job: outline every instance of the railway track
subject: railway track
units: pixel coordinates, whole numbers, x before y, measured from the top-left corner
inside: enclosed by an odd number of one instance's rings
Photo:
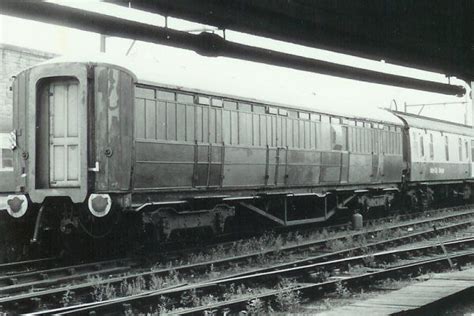
[[[0,276],[9,275],[22,272],[30,271],[42,268],[52,267],[58,264],[59,258],[55,257],[46,257],[42,258],[20,261],[0,264]]]
[[[123,283],[130,285],[139,280],[147,285],[154,280],[163,280],[159,288],[145,295],[150,295],[164,292],[163,288],[169,287],[184,286],[183,278],[199,281],[196,276],[218,269],[222,271],[240,264],[258,263],[258,260],[265,256],[277,255],[285,257],[292,254],[298,254],[308,260],[301,259],[282,263],[281,267],[266,267],[267,271],[246,271],[231,277],[246,277],[250,274],[270,272],[275,269],[280,270],[285,268],[308,264],[313,264],[333,260],[339,260],[343,257],[396,245],[405,244],[417,239],[432,237],[434,233],[431,227],[434,224],[438,225],[438,233],[458,230],[471,225],[474,211],[462,211],[455,214],[436,217],[375,229],[368,229],[362,232],[355,232],[348,235],[352,238],[358,238],[372,236],[378,232],[386,230],[397,230],[418,227],[428,226],[431,228],[416,232],[407,233],[384,241],[375,241],[343,250],[328,252],[325,246],[333,240],[347,239],[347,235],[282,247],[264,252],[249,254],[207,262],[171,267],[124,275],[118,275],[88,282],[50,289],[42,289],[32,293],[21,293],[0,299],[0,304],[7,310],[15,310],[19,312],[31,312],[37,310],[56,308],[59,301],[72,292],[76,300],[82,304],[92,303],[91,293],[98,289],[119,288]],[[223,281],[230,276],[218,278]],[[170,282],[170,278],[175,278],[174,282]],[[453,224],[455,220],[459,221]]]
[[[80,281],[95,276],[105,276],[125,272],[136,266],[136,262],[130,259],[116,259],[106,261],[87,263],[69,266],[35,270],[5,275],[0,277],[0,297],[10,296],[15,293],[31,289],[40,289],[40,288],[56,286],[67,283]]]
[[[254,252],[250,252],[240,255],[230,254],[228,259],[222,259],[210,260],[215,266],[228,264],[229,266],[237,264],[241,262],[245,263],[251,260],[259,259],[263,256],[277,255],[288,255],[297,252],[302,253],[306,256],[305,250],[313,252],[319,249],[323,254],[329,251],[334,252],[334,245],[340,242],[344,243],[351,239],[356,241],[364,238],[373,242],[378,238],[384,238],[384,233],[397,231],[405,229],[407,231],[399,233],[405,233],[405,238],[420,238],[426,235],[432,234],[430,230],[421,233],[421,235],[415,234],[411,235],[408,230],[415,230],[417,227],[426,226],[431,229],[431,224],[446,221],[462,220],[463,218],[468,219],[474,215],[474,210],[465,211],[463,210],[455,214],[445,214],[441,216],[429,217],[419,220],[393,224],[382,227],[370,227],[360,231],[353,232],[349,234],[341,232],[337,233],[338,228],[333,232],[334,235],[326,238],[309,240],[305,242],[293,242],[286,245],[269,247],[269,249],[260,249]],[[232,248],[235,243],[227,243],[220,245],[222,253]],[[471,221],[468,220],[464,223],[458,223],[460,228],[470,225]],[[382,240],[380,246],[387,245],[386,241]],[[208,262],[203,261],[203,266],[209,266]],[[448,227],[445,229],[441,231],[452,229]]]
[[[405,221],[435,218],[448,215],[444,213],[451,213],[454,211],[464,211],[474,207],[474,205],[464,205],[462,206],[436,209],[427,211],[393,215],[381,218],[374,218],[364,221],[364,228],[368,230],[384,224],[397,222],[399,223]],[[236,242],[234,239],[230,241],[213,243],[198,247],[181,247],[169,246],[170,249],[177,248],[173,250],[167,251],[162,255],[157,257],[157,261],[162,261],[166,264],[174,260],[178,262],[183,261],[191,254],[202,253],[206,254],[214,251],[216,247],[220,247],[222,249],[230,249],[235,246]],[[352,230],[352,224],[349,222],[345,223],[327,226],[306,228],[298,231],[298,233],[304,236],[306,235],[310,235],[314,236],[328,234],[335,234],[345,232]],[[277,230],[285,238],[293,233],[293,230],[285,231],[289,228],[281,228],[283,231]],[[254,238],[259,235],[251,234],[242,240]]]
[[[453,253],[449,255],[444,254],[439,244],[387,251],[377,253],[355,256],[324,262],[280,268],[271,271],[252,273],[248,275],[236,276],[189,285],[184,285],[177,287],[110,300],[106,302],[99,302],[88,304],[84,306],[68,307],[45,311],[44,312],[62,315],[76,315],[94,312],[102,315],[124,312],[148,311],[147,307],[155,306],[157,301],[168,301],[166,308],[180,305],[186,295],[193,296],[199,301],[204,297],[215,297],[222,301],[207,305],[190,308],[179,308],[174,311],[167,311],[168,314],[201,314],[207,311],[217,312],[230,311],[236,312],[245,308],[248,301],[256,298],[268,300],[283,292],[293,292],[298,291],[311,296],[333,290],[341,282],[348,286],[360,285],[380,278],[393,277],[401,273],[432,267],[436,264],[444,264],[461,261],[474,257],[474,237],[444,242],[444,247]],[[323,272],[338,271],[349,271],[351,267],[358,265],[364,267],[369,259],[373,265],[382,263],[383,268],[368,268],[364,272],[356,274],[340,274],[334,276],[322,277]],[[234,288],[259,289],[250,295],[238,295],[232,292]],[[290,285],[276,291],[272,289],[280,285],[284,279]],[[420,257],[409,262],[399,263],[400,258],[408,258],[413,256]],[[240,297],[239,298],[225,297],[223,291]]]

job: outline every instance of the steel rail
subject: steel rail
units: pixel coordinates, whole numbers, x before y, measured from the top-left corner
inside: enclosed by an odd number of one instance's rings
[[[212,264],[215,267],[224,267],[229,264],[236,261],[231,260],[247,261],[250,255],[242,256],[189,265],[173,268],[151,271],[142,272],[120,277],[114,277],[97,282],[91,282],[83,284],[68,286],[67,290],[74,291],[74,293],[80,295],[87,294],[87,291],[91,291],[93,286],[101,285],[117,285],[125,280],[131,281],[139,277],[164,276],[168,275],[172,271],[183,273],[195,273],[201,271],[207,271]],[[34,293],[28,293],[22,294],[8,298],[0,298],[0,304],[6,307],[15,304],[26,305],[27,301],[33,298],[46,298],[53,295],[58,296],[62,295],[66,290],[64,289],[51,289]],[[451,215],[439,218],[432,218],[428,220],[418,221],[417,224],[456,218],[456,216]],[[456,224],[447,225],[446,230],[472,224],[472,220]],[[410,239],[419,236],[428,235],[433,233],[432,229],[421,232],[410,234]],[[326,260],[332,256],[327,253],[320,255],[319,260]],[[474,214],[472,212],[463,212],[457,216],[466,216]],[[298,245],[289,247],[292,250],[296,250]],[[384,242],[387,244],[394,242],[392,239]],[[443,227],[439,227],[437,231],[444,231]],[[345,253],[341,252],[333,256],[339,256]],[[405,222],[404,226],[408,225],[411,226],[415,223],[406,224]],[[258,254],[253,254],[250,256],[258,256]],[[377,244],[382,246],[382,241]],[[276,252],[273,249],[270,253]],[[373,231],[368,232],[373,234]],[[337,237],[339,238],[346,238],[345,237]],[[322,241],[318,241],[320,244]],[[304,246],[308,246],[306,243]],[[356,234],[360,235],[361,233]]]
[[[269,267],[255,269],[223,278],[219,279],[229,279],[235,277],[267,272],[287,268],[294,267],[330,260],[334,260],[348,256],[360,255],[369,251],[373,251],[382,250],[388,246],[397,246],[406,244],[414,239],[434,237],[437,233],[433,230],[428,230],[426,231],[413,233],[403,236],[366,244],[360,247],[354,247],[334,252],[309,257],[306,255],[304,259],[302,259],[286,263],[277,264]],[[474,221],[470,220],[437,228],[438,233],[444,233],[456,229],[460,229],[464,227],[472,225]],[[469,240],[470,237],[458,239],[460,240],[465,239]]]
[[[450,219],[465,215],[467,216],[474,215],[474,211],[470,210],[464,211],[465,207],[463,206],[460,211],[454,214],[444,215],[436,215],[432,218],[416,219],[413,221],[408,221],[401,223],[396,223],[384,228],[371,228],[365,227],[365,230],[342,236],[336,236],[320,240],[314,240],[293,245],[287,245],[282,247],[277,250],[269,250],[266,252],[260,252],[252,254],[248,254],[242,255],[242,260],[262,255],[267,255],[276,252],[283,252],[290,251],[294,248],[299,249],[303,249],[303,247],[312,248],[318,246],[325,247],[327,242],[329,242],[343,239],[349,237],[354,238],[364,234],[373,233],[377,233],[386,229],[390,230],[423,224],[441,219]],[[224,250],[232,248],[236,244],[235,240],[230,242],[220,243],[207,246],[204,248],[198,248],[202,254],[207,249],[212,249],[217,246],[223,247]],[[321,233],[324,229],[328,232],[336,232],[341,231],[344,229],[349,229],[350,224],[343,224],[345,225],[340,225],[325,227],[318,231]],[[165,256],[169,258],[169,254],[180,254],[184,252],[192,253],[192,250],[197,249],[195,248],[182,250],[167,252]],[[453,208],[447,208],[445,209],[441,209],[428,214],[424,213],[416,213],[419,215],[430,215],[433,213],[438,213],[450,210]],[[367,226],[374,226],[381,223],[381,220],[377,219],[370,222]],[[397,219],[397,216],[393,217],[389,217],[388,220]],[[239,256],[235,256],[229,259],[237,260]]]
[[[12,294],[23,290],[37,288],[35,287],[56,285],[64,282],[77,281],[88,277],[94,275],[123,272],[125,272],[137,264],[132,259],[114,259],[116,260],[111,260],[87,263],[76,265],[60,267],[14,274],[0,277],[0,296]]]
[[[326,292],[333,292],[339,283],[352,287],[383,279],[404,273],[412,272],[419,273],[426,271],[433,266],[445,265],[449,266],[445,256],[442,255],[433,259],[422,260],[412,263],[398,266],[378,271],[375,271],[360,275],[348,277],[344,279],[337,279],[319,283],[305,283],[283,290],[274,290],[267,293],[259,294],[236,299],[225,302],[183,310],[175,312],[168,312],[167,315],[197,315],[207,311],[225,310],[226,312],[230,312],[244,309],[248,301],[256,298],[266,300],[273,298],[282,293],[288,292],[299,291],[304,294],[313,298],[319,297]],[[474,251],[470,251],[448,256],[452,261],[459,261],[468,259],[474,257]],[[58,313],[58,315],[62,315],[82,313],[83,311],[77,309],[77,313]],[[123,310],[128,310],[130,306],[123,306]]]
[[[12,262],[0,264],[0,276],[5,275],[12,273],[17,273],[20,271],[30,271],[39,267],[45,267],[51,264],[53,264],[60,260],[58,257],[44,257],[46,258],[33,259],[21,261]]]
[[[81,314],[92,312],[103,314],[113,313],[122,310],[123,308],[130,309],[133,305],[142,307],[145,304],[152,302],[156,303],[156,299],[161,296],[171,296],[177,298],[184,293],[188,291],[195,291],[200,293],[218,291],[223,287],[228,285],[249,282],[254,286],[257,282],[268,283],[271,277],[273,281],[281,277],[288,278],[299,277],[321,271],[343,266],[347,267],[354,264],[359,264],[369,257],[379,260],[393,258],[394,256],[399,257],[403,255],[407,256],[411,253],[425,252],[434,248],[438,248],[439,244],[408,248],[388,251],[372,254],[340,259],[327,262],[322,262],[303,266],[286,268],[281,270],[271,271],[226,279],[216,280],[190,285],[183,286],[172,289],[160,290],[130,297],[126,297],[104,302],[99,302],[85,306],[76,306],[56,309],[41,312],[52,313],[60,315]],[[469,244],[474,245],[474,237],[446,242],[444,246],[453,247]],[[406,267],[411,265],[411,263],[396,266],[396,268]],[[202,308],[209,310],[208,306],[199,308],[199,312],[203,312]],[[440,260],[446,260],[446,256],[443,253]],[[428,262],[433,259],[423,259],[422,262]],[[469,251],[468,254],[473,255],[474,251]],[[394,267],[390,267],[385,270],[392,270]],[[184,313],[180,309],[177,313]],[[319,285],[326,283],[322,281]],[[192,309],[193,313],[198,311]],[[247,302],[248,298],[244,300]]]
[[[442,208],[428,211],[404,214],[400,214],[379,218],[369,219],[364,221],[364,228],[372,227],[396,220],[399,221],[407,221],[415,219],[418,217],[422,217],[427,218],[434,215],[435,217],[442,216],[443,211],[444,212],[462,211],[474,207],[474,205]],[[236,242],[248,240],[251,238],[258,237],[258,234],[251,234],[243,239],[208,244],[203,247],[197,247],[183,248],[175,250],[167,251],[159,256],[165,259],[168,263],[170,258],[176,258],[180,260],[187,255],[199,253],[206,253],[206,251],[212,250],[219,246],[225,250],[230,249],[236,245]],[[309,233],[315,234],[324,232],[329,233],[333,233],[351,229],[352,223],[343,223],[334,225],[318,227],[314,227],[297,230],[297,232],[303,235]],[[281,227],[277,227],[277,231],[284,236],[286,234],[295,233],[294,229],[287,231],[279,229]]]

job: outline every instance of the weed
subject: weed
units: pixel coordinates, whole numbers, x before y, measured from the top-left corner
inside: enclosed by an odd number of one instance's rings
[[[304,239],[304,236],[298,232],[297,231],[294,235],[294,240],[296,244],[300,244]]]
[[[330,234],[326,228],[323,228],[321,232],[321,236],[323,240],[324,239],[329,238]]]
[[[212,316],[219,315],[219,311],[216,309],[212,309],[214,310],[206,310],[203,312],[204,316]],[[223,315],[227,315],[229,314],[228,312],[224,312]]]
[[[236,293],[236,288],[234,283],[231,283],[226,290],[226,291],[223,292],[222,297],[224,301],[227,301],[233,298],[233,297]]]
[[[159,290],[163,288],[179,284],[181,280],[178,274],[175,270],[171,270],[167,276],[165,276],[161,277],[155,274],[151,275],[151,276],[148,283],[148,289],[154,291]],[[142,289],[145,289],[145,285],[141,283]]]
[[[87,278],[87,282],[92,283],[93,283],[92,287],[93,289],[91,295],[94,301],[101,301],[111,299],[116,297],[116,290],[114,286],[108,283],[102,283],[103,279],[99,276],[90,276]],[[65,299],[67,298],[62,297]]]
[[[64,307],[69,306],[73,299],[72,294],[73,296],[73,292],[72,292],[68,289],[62,296],[60,301],[62,306]]]
[[[273,246],[275,250],[275,251],[279,252],[283,246],[284,245],[284,241],[281,235],[278,235],[274,240],[274,244]]]
[[[291,289],[294,288],[295,284],[292,280],[282,279],[277,286],[278,293],[276,295],[274,299],[274,305],[276,310],[283,312],[294,311],[300,306],[301,300],[301,293],[298,289],[297,291]]]
[[[180,283],[181,281],[179,274],[175,270],[171,270],[169,274],[167,279],[169,284],[170,285],[174,285]]]
[[[219,302],[219,298],[211,294],[208,295],[204,295],[206,296],[201,297],[199,306],[200,305],[203,306],[211,305]]]
[[[247,293],[247,289],[245,285],[246,284],[242,284],[238,286],[237,285],[236,294],[238,295],[242,295]]]
[[[266,264],[272,261],[271,260],[269,257],[264,254],[258,254],[255,258],[254,260],[256,264],[261,265],[262,265]]]
[[[200,300],[196,293],[195,289],[190,289],[192,290],[185,291],[181,296],[180,301],[180,305],[182,305],[184,307],[195,307],[200,305]]]
[[[362,258],[363,261],[365,266],[367,267],[371,267],[372,268],[376,267],[375,258],[373,254],[368,254]]]
[[[345,245],[343,241],[339,239],[331,239],[333,240],[329,240],[326,244],[326,248],[330,249],[329,250],[334,252],[337,251],[344,249],[345,249]]]
[[[275,304],[276,310],[284,312],[290,311],[294,311],[298,308],[299,308],[301,301],[301,293],[299,290],[295,291],[289,290],[284,290],[282,289],[276,296],[274,300]]]
[[[160,315],[165,315],[174,307],[170,307],[171,303],[171,299],[169,297],[161,296],[160,296],[158,300],[157,308],[156,310],[159,316]]]
[[[255,298],[248,301],[246,307],[248,314],[253,315],[257,315],[265,313],[265,304],[262,300],[258,298]]]
[[[104,284],[99,284],[93,285],[93,289],[92,296],[95,302],[96,301],[102,301],[111,299],[116,297],[116,290],[114,286],[108,283]]]
[[[349,289],[343,285],[341,281],[337,281],[339,282],[336,282],[336,287],[335,292],[338,296],[343,298],[347,298],[351,296],[351,293]]]
[[[164,279],[155,274],[153,274],[150,278],[149,285],[149,289],[155,291],[160,289],[164,287],[165,281]]]
[[[130,282],[129,283],[126,279],[121,282],[120,287],[120,291],[124,296],[128,296],[138,294],[146,290],[146,283],[145,279],[141,276],[138,276]]]

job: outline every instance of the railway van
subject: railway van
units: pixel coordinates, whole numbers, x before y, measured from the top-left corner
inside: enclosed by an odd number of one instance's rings
[[[393,113],[405,123],[404,156],[408,166],[405,176],[406,184],[405,192],[411,206],[423,204],[425,208],[437,200],[447,205],[457,198],[468,202],[472,197],[472,184],[474,180],[473,156],[474,140],[474,129],[470,126],[412,114],[394,111]]]
[[[8,196],[8,213],[16,219],[30,213],[35,219],[32,241],[39,240],[44,229],[65,233],[82,230],[93,236],[90,226],[106,230],[136,224],[146,234],[163,241],[176,233],[203,228],[217,234],[232,229],[243,229],[255,223],[280,226],[307,224],[327,221],[339,212],[354,211],[388,210],[407,187],[415,203],[419,183],[434,181],[458,181],[466,194],[464,179],[472,175],[471,156],[472,134],[467,129],[439,123],[436,130],[428,130],[431,125],[411,116],[380,110],[367,117],[339,114],[305,105],[269,102],[240,93],[237,86],[224,83],[210,85],[194,73],[180,74],[177,68],[167,72],[163,67],[118,60],[105,56],[97,56],[90,58],[57,58],[22,71],[14,79],[13,130],[11,140],[15,192]]]

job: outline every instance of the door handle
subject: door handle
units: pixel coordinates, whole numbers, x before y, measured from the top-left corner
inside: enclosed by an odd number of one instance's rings
[[[88,171],[93,172],[99,172],[100,170],[99,166],[99,162],[97,161],[95,162],[95,166],[91,168],[89,166]]]

